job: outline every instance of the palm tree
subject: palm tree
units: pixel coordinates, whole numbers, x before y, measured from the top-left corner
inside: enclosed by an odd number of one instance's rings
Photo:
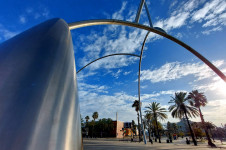
[[[208,130],[209,130],[212,136],[213,141],[214,141],[213,132],[212,134],[212,129],[215,129],[216,128],[216,124],[215,126],[212,122],[205,122],[205,125],[204,125],[207,129]]]
[[[200,108],[202,105],[202,107],[206,106],[207,102],[207,99],[205,95],[203,94],[205,93],[199,93],[198,90],[193,90],[193,91],[189,93],[188,98],[190,101],[191,106],[193,106],[197,108],[198,108],[202,124],[203,124],[204,130],[208,140],[208,145],[212,146],[210,147],[215,147],[217,146],[213,143],[212,142],[209,135],[207,128],[205,125],[205,123],[203,115]]]
[[[94,112],[92,116],[94,120],[95,121],[98,117],[98,112]]]
[[[94,112],[92,116],[93,118],[93,123],[92,136],[93,137],[94,128],[95,122],[95,121],[98,117],[98,112]]]
[[[85,118],[86,120],[86,124],[90,118],[88,117],[90,116],[86,116]]]
[[[145,112],[150,113],[153,118],[154,118],[156,125],[158,135],[159,143],[161,143],[161,140],[159,132],[158,123],[158,117],[160,120],[164,120],[167,119],[167,115],[164,113],[167,112],[165,108],[161,108],[160,103],[152,102],[152,103],[148,105],[150,106],[144,107],[150,109],[145,111]]]
[[[140,133],[140,129],[139,116],[139,109],[140,105],[139,107],[139,101],[138,100],[134,100],[134,104],[133,102],[132,107],[135,107],[135,111],[137,112],[138,126],[139,138],[139,143],[141,140]]]
[[[132,140],[134,137],[134,132],[136,135],[136,127],[137,127],[134,120],[132,120],[131,128],[132,130]]]
[[[197,146],[197,141],[195,139],[194,134],[191,127],[190,123],[188,119],[188,117],[193,118],[191,117],[195,117],[199,115],[197,108],[192,106],[188,106],[187,101],[188,103],[188,98],[186,96],[187,93],[185,92],[176,92],[174,98],[173,96],[169,103],[170,103],[174,104],[169,107],[169,111],[170,111],[173,118],[178,118],[182,119],[183,116],[185,116],[187,121],[192,138],[194,145]]]

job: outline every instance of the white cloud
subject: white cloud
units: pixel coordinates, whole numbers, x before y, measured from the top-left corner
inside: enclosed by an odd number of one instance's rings
[[[82,71],[81,71],[75,75],[77,75],[77,80],[80,81],[84,80],[86,77],[92,76],[96,74],[96,72],[92,71],[93,72],[90,71],[85,73]]]
[[[194,14],[192,18],[194,21],[201,21],[201,19],[202,19],[209,13],[207,12],[211,12],[214,8],[215,10],[216,6],[220,3],[220,0],[214,0],[210,2],[207,2],[203,8],[198,10],[199,11],[194,12]]]
[[[165,21],[165,28],[163,29],[170,30],[176,28],[178,28],[184,25],[186,20],[188,19],[189,15],[189,13],[187,12],[183,13],[181,13],[174,16],[172,16],[168,19]]]
[[[11,31],[7,29],[1,24],[0,25],[0,39],[5,40],[7,40],[12,37],[16,35],[17,34],[19,33],[17,32]]]
[[[223,29],[220,27],[217,27],[207,30],[202,31],[202,34],[207,35],[208,35],[213,32],[217,31],[221,31]]]
[[[24,10],[24,13],[19,16],[19,22],[23,24],[24,24],[28,21],[32,19],[47,18],[49,17],[49,11],[46,7],[40,6],[39,7],[33,8],[30,7]]]
[[[225,26],[226,24],[226,13],[222,13],[224,14],[219,15],[219,20],[222,20],[219,22],[223,23],[221,24]]]
[[[207,29],[212,31],[210,32],[204,31],[202,32],[209,34],[212,32],[217,31],[225,25],[226,25],[226,20],[224,16],[224,15],[226,8],[226,2],[223,0],[214,0],[207,2],[205,2],[201,0],[190,0],[186,2],[181,2],[177,4],[177,7],[172,10],[171,16],[168,18],[159,20],[156,24],[157,25],[158,25],[167,31],[172,29],[181,27],[185,25],[189,26],[189,24],[191,25],[197,22],[202,23],[202,27],[206,28],[212,26],[216,26],[215,30]],[[190,21],[191,22],[186,23],[189,19]],[[202,4],[204,3],[204,6]]]
[[[178,33],[174,36],[178,38],[179,38],[179,39],[183,37],[183,34],[182,33]]]
[[[219,29],[221,26],[226,24],[226,20],[222,18],[222,16],[224,13],[226,9],[226,2],[223,0],[213,0],[209,2],[208,2],[200,9],[194,12],[192,17],[192,21],[197,21],[201,23],[201,22],[205,23],[201,26],[204,27],[215,26],[219,27],[216,29]],[[212,32],[214,31],[218,31],[220,30],[212,30]]]
[[[26,19],[24,16],[19,16],[19,19],[20,23],[25,24],[27,20]]]
[[[141,45],[145,36],[147,32],[142,30],[129,28],[124,26],[120,26],[112,25],[104,28],[102,33],[98,33],[94,31],[91,31],[91,34],[87,36],[81,36],[81,38],[79,38],[83,52],[87,55],[78,61],[80,62],[79,66],[83,66],[92,60],[96,59],[102,56],[115,53],[135,53],[139,51],[140,51]],[[92,64],[89,68],[91,70],[102,68],[108,69],[113,68],[117,68],[130,65],[138,60],[138,58],[129,56],[115,56],[110,58],[106,58]],[[126,3],[124,2],[120,10],[116,12],[112,15],[112,18],[119,19],[131,19],[131,16],[134,16],[135,12],[130,10],[129,15],[124,16],[123,14],[125,9]],[[149,38],[148,41],[150,40]]]
[[[193,75],[199,80],[205,79],[211,77],[214,73],[209,67],[202,63],[203,64],[197,63],[191,63],[183,64],[179,62],[173,62],[171,63],[167,63],[162,66],[159,68],[152,70],[150,69],[141,71],[141,81],[148,80],[149,80],[154,83],[159,82],[174,80],[184,77],[184,76]],[[220,66],[225,62],[221,60],[219,61],[215,61],[214,64],[218,67]]]
[[[209,121],[212,122],[218,126],[221,126],[221,123],[225,124],[226,122],[226,117],[225,119],[226,113],[226,108],[225,110],[226,101],[226,97],[223,99],[210,100],[207,104],[206,107],[202,107],[201,109],[202,109],[203,116],[204,114],[205,121]],[[199,118],[196,119],[200,120]]]
[[[122,71],[120,68],[116,73],[112,73],[112,74],[115,78],[119,78],[120,74]]]
[[[91,118],[93,111],[98,111],[99,115],[99,118],[110,118],[115,119],[115,115],[117,111],[119,115],[119,120],[124,121],[128,121],[135,120],[136,122],[136,113],[134,109],[132,106],[134,100],[138,99],[137,95],[130,95],[124,92],[113,93],[112,95],[106,94],[108,89],[108,87],[96,85],[82,84],[79,85],[79,91],[80,107],[82,116],[84,116],[89,115]],[[171,90],[167,91],[154,92],[150,94],[142,94],[141,96],[142,108],[144,114],[144,108],[149,105],[148,104],[152,102],[153,99],[164,95],[172,95],[177,91]],[[164,107],[168,107],[168,105],[163,105]]]
[[[86,93],[93,93],[91,92],[96,93],[108,93],[107,89],[109,88],[105,86],[95,85],[88,84],[81,82],[78,84],[78,87],[80,91],[87,91],[84,93],[88,92]]]
[[[100,119],[101,118],[110,118],[115,119],[115,115],[117,111],[119,115],[119,120],[125,121],[129,121],[137,119],[136,118],[136,113],[134,109],[134,108],[131,107],[133,103],[133,101],[137,98],[126,94],[122,92],[120,93],[116,93],[113,95],[101,95],[91,92],[79,91],[80,105],[81,110],[81,114],[84,116],[88,115],[91,116],[94,111],[98,111]]]
[[[131,71],[127,71],[129,72],[123,72],[123,75],[127,75],[131,73]]]
[[[217,77],[213,77],[210,81],[209,79],[208,82],[204,83],[198,83],[194,84],[193,82],[193,89],[201,90],[202,91],[208,93],[213,92],[211,93],[215,93],[212,95],[219,97],[217,98],[222,97],[220,98],[225,97],[226,99],[226,92],[225,94],[226,88],[226,84],[220,77],[216,76]],[[225,69],[221,69],[221,70],[225,75],[226,73],[226,67]]]
[[[91,117],[93,112],[98,111],[99,115],[99,118],[111,118],[114,120],[117,112],[118,112],[119,120],[124,121],[129,121],[134,120],[137,122],[136,118],[136,114],[135,109],[131,107],[133,103],[133,101],[137,99],[137,95],[130,95],[124,92],[115,93],[112,95],[107,95],[102,91],[107,91],[109,87],[94,85],[82,84],[81,87],[83,88],[79,88],[79,94],[81,113],[83,117],[87,115]],[[206,121],[211,121],[219,126],[221,122],[225,123],[225,118],[226,112],[224,107],[226,102],[226,94],[224,99],[214,100],[210,100],[206,107],[202,108],[203,113]],[[169,96],[169,101],[171,96],[173,96],[175,92],[183,91],[181,90],[170,90],[164,91],[155,92],[148,94],[141,94],[142,110],[144,115],[145,107],[154,101],[160,102],[162,107],[168,109],[169,105],[165,103],[163,103],[157,100],[163,96]],[[170,112],[168,112],[168,121],[173,121],[175,122],[179,120],[172,118]],[[199,117],[191,120],[200,121]],[[217,118],[214,112],[216,112],[219,114]],[[182,92],[187,92],[186,90]]]
[[[123,14],[122,14],[126,7],[127,4],[128,3],[124,1],[122,4],[122,6],[120,10],[114,13],[113,12],[112,19],[114,19],[123,20],[124,18]]]

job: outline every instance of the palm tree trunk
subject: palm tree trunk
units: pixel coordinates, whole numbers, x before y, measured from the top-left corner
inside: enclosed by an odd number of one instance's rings
[[[137,117],[138,115],[137,119],[138,117],[138,126],[139,138],[139,143],[141,141],[140,128],[139,117],[139,113],[137,111]]]
[[[157,117],[155,117],[156,124],[157,130],[158,135],[159,143],[161,143],[160,135],[159,132],[157,120]]]
[[[148,129],[149,138],[149,142],[151,142],[151,140],[150,135],[151,137],[150,130],[150,126]]]
[[[204,127],[204,130],[208,140],[208,145],[212,147],[216,147],[216,146],[213,142],[212,144],[212,140],[210,138],[207,128],[205,124],[204,118],[201,111],[200,107],[199,106],[199,111],[201,120]]]
[[[185,115],[189,128],[192,138],[194,145],[197,146],[197,141],[195,139],[194,134],[189,122],[186,111],[185,110]]]
[[[157,135],[155,126],[153,124],[154,129],[153,133],[155,137],[155,142],[157,142]]]

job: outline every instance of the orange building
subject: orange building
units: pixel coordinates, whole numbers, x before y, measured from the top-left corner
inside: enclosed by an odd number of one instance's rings
[[[125,136],[132,136],[131,123],[132,122],[125,122],[117,121],[113,121],[114,129],[113,127],[113,132],[112,132],[114,136],[114,137],[119,138],[123,138]]]
[[[113,121],[114,126],[114,130],[113,133],[114,131],[114,136],[117,138],[123,138],[123,133],[124,123],[120,121]]]

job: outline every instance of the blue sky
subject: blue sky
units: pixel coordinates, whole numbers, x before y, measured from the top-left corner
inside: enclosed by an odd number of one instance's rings
[[[151,33],[147,41],[142,62],[141,87],[141,97],[143,111],[145,106],[154,101],[161,103],[163,107],[168,108],[168,103],[175,92],[180,91],[190,92],[191,90],[196,89],[205,93],[209,102],[205,108],[202,108],[205,120],[210,121],[218,125],[226,123],[226,85],[220,78],[198,59],[183,48],[168,40]],[[199,52],[217,66],[220,70],[226,74],[226,4],[225,0],[167,0],[146,0],[152,19],[153,25],[162,28],[169,34],[174,36],[188,44]],[[108,117],[115,119],[116,111],[120,121],[127,121],[136,120],[136,113],[131,106],[134,100],[137,99],[137,88],[138,58],[127,56],[115,56],[106,58],[91,65],[77,75],[79,91],[80,106],[82,117],[87,115],[91,116],[94,111],[99,111],[99,118]],[[10,0],[6,1],[1,0],[0,11],[0,43],[46,20],[53,18],[61,18],[69,23],[83,20],[94,19],[117,19],[121,20],[134,21],[136,13],[140,0],[129,0],[125,1],[119,0],[110,1],[104,0],[92,1],[76,0],[63,2],[58,0],[38,1],[14,1]],[[103,25],[76,29],[71,32],[74,46],[76,65],[77,70],[87,63],[97,58],[108,54],[125,52],[126,53],[140,54],[141,45],[147,32],[135,28],[109,25]],[[144,8],[141,15],[140,23],[149,25]],[[169,113],[168,120],[174,122],[180,120],[172,118]],[[192,120],[201,121],[197,118]]]

